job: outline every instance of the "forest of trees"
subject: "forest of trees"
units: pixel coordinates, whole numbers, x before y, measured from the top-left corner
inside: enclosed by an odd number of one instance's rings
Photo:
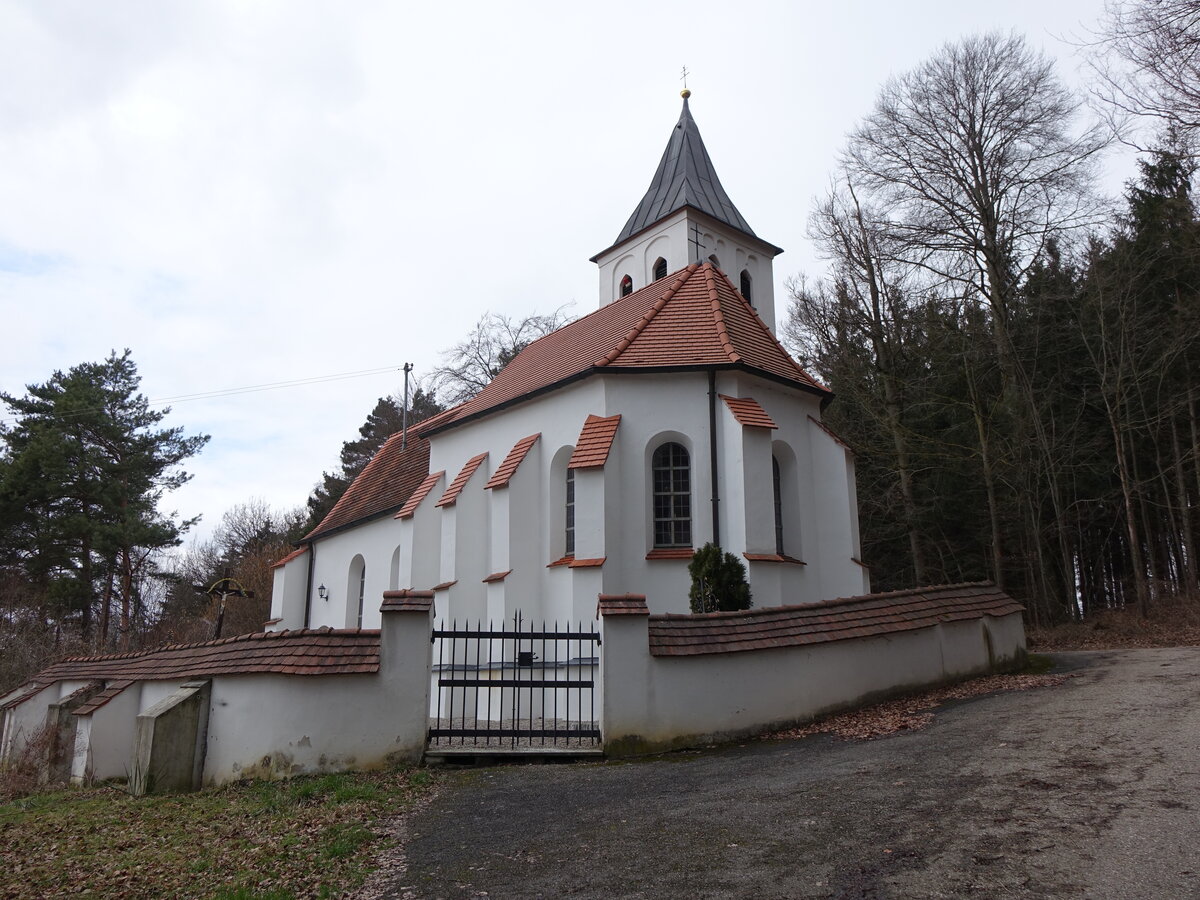
[[[1146,614],[1168,599],[1198,596],[1200,525],[1200,326],[1200,223],[1192,194],[1200,113],[1200,0],[1133,0],[1109,5],[1103,26],[1083,48],[1091,64],[1091,96],[1077,96],[1065,87],[1053,65],[1016,34],[986,34],[948,44],[915,70],[890,80],[848,138],[827,195],[811,211],[809,234],[830,263],[825,277],[789,281],[790,306],[782,337],[837,395],[825,418],[856,450],[863,553],[876,589],[990,578],[1026,603],[1034,625],[1084,618],[1098,610],[1129,607]],[[129,351],[54,374],[22,396],[0,394],[10,416],[0,435],[0,690],[64,652],[108,652],[258,629],[268,612],[272,564],[321,521],[385,439],[400,428],[403,399],[381,397],[355,437],[343,443],[336,471],[323,473],[304,506],[278,512],[251,498],[227,512],[208,540],[182,547],[190,523],[162,514],[161,498],[190,478],[183,467],[208,438],[160,425],[167,411],[149,408]],[[414,423],[477,393],[527,342],[567,321],[562,309],[518,319],[488,313],[410,396],[409,421]],[[1101,156],[1115,141],[1138,147],[1139,169],[1116,203],[1101,196]],[[240,591],[219,608],[208,587],[229,577]]]
[[[1142,41],[1155,41],[1161,55],[1180,19],[1171,18],[1185,3],[1120,6],[1092,49],[1105,63],[1097,117],[1062,85],[1051,64],[1015,35],[990,34],[949,45],[917,69],[888,83],[847,143],[831,190],[812,213],[809,232],[831,263],[830,275],[819,281],[792,280],[786,333],[801,357],[838,395],[825,417],[856,450],[863,552],[877,589],[988,578],[1026,602],[1034,624],[1084,617],[1095,610],[1131,606],[1146,614],[1158,600],[1196,596],[1200,515],[1196,372],[1200,370],[1200,228],[1193,198],[1195,107],[1171,106],[1174,93],[1119,78],[1118,61],[1136,67]],[[1110,140],[1143,139],[1139,168],[1116,210],[1099,197],[1097,159]],[[1200,39],[1200,5],[1186,3],[1191,40]],[[1123,87],[1121,108],[1113,108],[1114,86]]]

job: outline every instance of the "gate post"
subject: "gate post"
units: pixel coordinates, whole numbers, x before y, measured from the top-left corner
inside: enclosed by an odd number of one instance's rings
[[[645,596],[633,594],[615,595],[599,594],[597,615],[601,623],[600,676],[602,685],[601,728],[606,756],[637,755],[645,743],[645,732],[649,714],[647,700],[652,688],[651,658],[649,651],[649,613]]]
[[[379,676],[390,696],[396,718],[397,747],[393,754],[398,760],[419,761],[424,754],[428,737],[432,656],[432,629],[434,606],[432,591],[399,590],[384,592],[381,609],[380,660]]]

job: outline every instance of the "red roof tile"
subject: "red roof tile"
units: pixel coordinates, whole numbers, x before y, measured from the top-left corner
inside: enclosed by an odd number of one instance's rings
[[[877,636],[925,628],[944,622],[977,619],[985,616],[1000,616],[1022,612],[1023,606],[988,582],[911,589],[795,606],[761,608],[742,612],[651,616],[649,628],[651,654],[657,656],[698,655],[824,643],[851,638]]]
[[[459,473],[435,505],[437,507],[452,506],[471,477],[487,457],[489,453],[485,452],[469,459]]]
[[[413,492],[404,505],[394,517],[400,519],[411,517],[422,502],[445,473],[443,469],[436,472],[430,473]]]
[[[273,632],[260,632],[195,644],[173,645],[125,654],[67,659],[38,673],[37,680],[48,682],[86,678],[138,681],[266,673],[301,675],[372,673],[379,671],[379,630],[340,630],[321,628]]]
[[[523,438],[517,442],[485,485],[485,489],[491,489],[507,487],[509,481],[529,451],[540,437],[540,433]]]
[[[568,469],[604,467],[621,418],[620,414],[612,416],[604,417],[588,415],[568,463]]]
[[[430,446],[427,440],[411,434],[406,448],[401,450],[402,434],[398,433],[387,440],[318,526],[303,539],[307,541],[357,522],[400,509],[428,474]]]
[[[647,553],[645,558],[648,560],[657,560],[670,559],[674,560],[685,559],[691,559],[694,555],[694,548],[686,547],[670,547],[668,548],[656,548]]]
[[[434,605],[434,591],[424,591],[404,589],[384,591],[384,601],[381,607],[381,612],[430,612]]]
[[[632,371],[662,367],[703,368],[741,366],[825,396],[829,391],[800,368],[727,278],[710,264],[694,264],[611,303],[529,344],[475,397],[443,415],[421,424],[420,433],[428,434],[585,375],[606,371]]]
[[[132,680],[110,680],[101,691],[89,700],[78,707],[73,711],[74,715],[81,716],[90,714],[105,705],[136,682]]]
[[[303,555],[308,552],[308,548],[305,546],[292,551],[271,565],[272,569],[282,567],[293,560]]]
[[[618,595],[600,594],[598,598],[597,616],[626,615],[649,615],[648,608],[645,595],[631,594]]]
[[[758,402],[751,398],[735,398],[722,394],[720,395],[738,422],[747,427],[760,427],[774,430],[778,427]]]
[[[4,711],[17,706],[39,693],[53,683],[53,680],[45,681],[40,676],[18,686],[4,696],[8,697],[0,705],[0,711]]]
[[[490,574],[482,579],[482,583],[488,583],[486,584],[501,582],[512,572],[512,568],[508,570],[502,571]]]
[[[599,558],[572,558],[567,565],[571,568],[597,568],[603,566],[607,557],[601,557]]]

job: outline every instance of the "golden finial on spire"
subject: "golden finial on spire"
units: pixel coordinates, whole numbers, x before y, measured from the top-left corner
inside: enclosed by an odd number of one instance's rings
[[[685,65],[682,69],[681,79],[683,80],[684,86],[681,92],[681,96],[686,100],[691,96],[691,91],[687,88],[686,79],[689,73]]]

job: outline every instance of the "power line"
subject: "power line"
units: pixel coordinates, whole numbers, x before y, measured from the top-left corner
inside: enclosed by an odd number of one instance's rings
[[[324,383],[400,371],[401,367],[394,366],[309,377],[298,379],[222,389],[148,400],[146,405],[153,407],[198,400],[219,398],[243,394]],[[95,408],[78,410],[58,418],[65,419],[102,411],[102,406]],[[21,417],[0,418],[0,424],[12,424],[20,421]]]

